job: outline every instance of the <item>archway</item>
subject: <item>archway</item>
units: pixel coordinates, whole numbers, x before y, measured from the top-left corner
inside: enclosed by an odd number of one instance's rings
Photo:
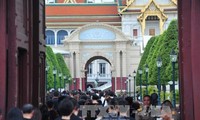
[[[118,92],[125,91],[126,89],[125,81],[127,80],[127,76],[133,72],[133,69],[136,69],[138,67],[140,56],[140,48],[139,46],[135,46],[133,45],[131,40],[118,29],[116,27],[101,23],[91,23],[79,28],[79,29],[75,30],[69,37],[64,40],[64,49],[71,52],[71,57],[67,58],[66,59],[67,65],[68,63],[73,79],[77,81],[76,82],[75,87],[70,87],[73,88],[77,88],[82,90],[86,90],[87,84],[86,79],[87,69],[86,69],[89,64],[92,61],[96,59],[100,59],[104,60],[110,64],[110,71],[112,71],[111,86],[110,86],[114,92]],[[131,84],[133,87],[134,83],[132,80]]]
[[[103,90],[110,89],[112,87],[113,90],[114,88],[114,86],[112,86],[112,80],[113,80],[111,68],[112,68],[112,65],[110,61],[106,58],[102,56],[93,56],[86,62],[85,66],[85,70],[86,70],[84,74],[85,78],[85,83],[84,83],[86,87],[85,86],[85,90],[88,90],[89,85],[93,84],[93,89],[98,90]]]

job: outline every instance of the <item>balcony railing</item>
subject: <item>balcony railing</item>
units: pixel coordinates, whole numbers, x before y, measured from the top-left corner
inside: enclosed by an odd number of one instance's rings
[[[87,74],[87,78],[90,79],[97,79],[95,78],[102,79],[110,79],[111,78],[111,74]]]

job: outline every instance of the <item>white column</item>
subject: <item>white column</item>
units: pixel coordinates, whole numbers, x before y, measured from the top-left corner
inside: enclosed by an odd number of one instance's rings
[[[57,34],[58,30],[54,30],[55,38],[55,47],[57,47]]]
[[[80,69],[80,52],[78,47],[78,51],[76,52],[76,76],[77,76],[77,79],[79,77],[79,89],[81,89],[82,90],[82,79],[81,79],[82,74],[81,74],[81,69]],[[79,46],[78,46],[79,47]],[[78,88],[77,88],[78,89]]]

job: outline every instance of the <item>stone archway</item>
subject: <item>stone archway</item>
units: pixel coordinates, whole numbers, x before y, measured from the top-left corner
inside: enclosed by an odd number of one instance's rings
[[[107,61],[110,66],[110,71],[106,71],[110,73],[108,77],[108,73],[106,77],[106,78],[110,80],[104,81],[106,80],[102,81],[101,79],[98,80],[101,80],[96,83],[97,85],[98,87],[99,85],[98,89],[97,88],[93,88],[97,90],[99,90],[97,89],[105,90],[108,89],[112,88],[112,90],[115,90],[115,85],[114,87],[115,83],[114,80],[115,80],[111,73],[112,73],[112,68],[113,68],[111,63],[108,58],[107,58],[103,56],[94,56],[92,57],[86,62],[85,67],[84,69],[87,70],[84,75],[85,77],[84,76],[85,83],[82,83],[86,85],[84,86],[88,86],[84,89],[86,90],[87,89],[89,84],[95,84],[96,80],[95,82],[95,77],[94,80],[89,82],[88,79],[88,72],[87,67],[88,69],[89,64],[96,60],[101,59]],[[93,85],[94,87],[96,86],[94,85]]]
[[[133,46],[132,43],[133,42],[118,29],[116,27],[105,24],[99,23],[92,23],[81,27],[72,33],[72,35],[64,40],[64,49],[71,52],[71,56],[70,58],[66,58],[66,61],[69,66],[72,77],[76,80],[76,84],[74,88],[85,90],[86,89],[85,80],[86,69],[85,67],[88,61],[93,60],[90,58],[102,58],[108,62],[110,63],[112,72],[113,79],[112,82],[113,87],[113,91],[125,90],[125,82],[127,78],[127,75],[132,73],[133,71],[137,69],[139,63],[140,57],[140,47],[138,46]]]

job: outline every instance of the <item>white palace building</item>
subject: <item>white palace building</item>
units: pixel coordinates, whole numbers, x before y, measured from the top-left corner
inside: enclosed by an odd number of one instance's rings
[[[125,91],[129,85],[133,86],[135,82],[131,81],[130,83],[126,82],[128,75],[132,75],[134,70],[137,70],[144,48],[151,37],[161,34],[165,30],[166,30],[171,20],[177,19],[177,0],[46,0],[46,44],[52,47],[55,53],[61,53],[64,55],[66,63],[70,70],[71,74],[74,79],[74,84],[70,85],[70,89],[78,89],[85,90],[88,88],[94,88],[100,90],[110,89],[117,92],[120,91]],[[130,88],[131,92],[133,92],[133,87]]]

